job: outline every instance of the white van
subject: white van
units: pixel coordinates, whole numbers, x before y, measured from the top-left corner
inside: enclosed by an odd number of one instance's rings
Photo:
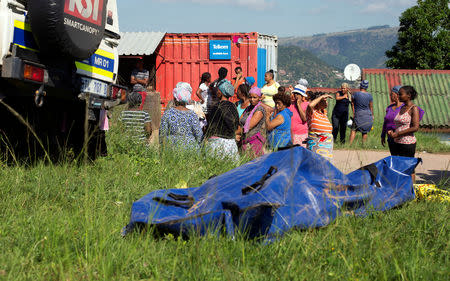
[[[117,49],[120,38],[117,5],[116,0],[0,0],[0,101],[0,157],[13,158],[24,156],[40,157],[44,151],[25,125],[15,116],[14,111],[18,113],[29,123],[40,139],[47,152],[53,156],[60,157],[62,152],[72,151],[76,155],[83,150],[85,128],[85,116],[89,116],[89,153],[94,158],[99,153],[105,154],[104,134],[98,126],[104,116],[103,111],[126,100],[127,89],[116,84],[119,58]],[[85,110],[87,97],[89,112]]]

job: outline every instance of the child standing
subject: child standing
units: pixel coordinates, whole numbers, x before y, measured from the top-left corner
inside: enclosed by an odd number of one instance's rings
[[[202,109],[205,114],[207,113],[207,103],[209,86],[211,82],[211,74],[208,72],[206,72],[202,74],[200,84],[196,94],[202,105]]]

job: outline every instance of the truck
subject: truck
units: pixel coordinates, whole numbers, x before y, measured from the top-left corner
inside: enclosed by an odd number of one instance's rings
[[[102,125],[107,110],[126,101],[128,89],[116,84],[119,58],[117,48],[120,41],[118,12],[116,0],[0,0],[0,159],[40,159],[45,157],[53,161],[69,155],[75,156],[84,155],[93,159],[107,152]]]

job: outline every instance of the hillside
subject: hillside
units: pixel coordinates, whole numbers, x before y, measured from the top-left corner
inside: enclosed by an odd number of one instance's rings
[[[280,45],[285,46],[293,45],[301,47],[310,51],[323,61],[330,65],[339,69],[343,69],[348,63],[355,63],[364,68],[384,68],[386,59],[385,55],[385,51],[391,48],[396,43],[398,28],[396,27],[392,28],[387,26],[378,26],[365,29],[355,30],[343,32],[326,34],[319,34],[308,37],[296,37],[280,38]]]
[[[305,78],[308,80],[311,87],[338,87],[342,81],[336,75],[338,71],[336,68],[330,66],[318,58],[313,54],[307,50],[296,46],[279,46],[278,54],[279,58],[278,64],[279,72],[279,80],[282,85],[295,85],[300,78]]]

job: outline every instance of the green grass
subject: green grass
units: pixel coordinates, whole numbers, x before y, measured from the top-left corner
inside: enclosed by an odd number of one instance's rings
[[[381,145],[381,141],[382,123],[376,123],[373,130],[368,134],[368,140],[366,144],[362,145],[362,134],[358,132],[354,142],[351,146],[348,142],[350,135],[350,129],[347,129],[346,136],[346,143],[342,145],[343,144],[337,143],[335,145],[335,149],[345,149],[358,150],[362,149],[367,150],[384,150],[389,151],[388,146],[384,147]],[[421,152],[425,151],[428,153],[450,153],[450,148],[448,145],[441,143],[437,134],[435,133],[429,133],[419,132],[415,134],[417,140],[417,144],[416,151]],[[340,137],[338,134],[338,140]]]
[[[131,205],[137,199],[156,189],[171,188],[185,182],[190,186],[199,186],[212,175],[224,173],[240,164],[202,158],[202,156],[159,151],[153,148],[137,149],[125,140],[114,129],[108,137],[111,155],[90,165],[65,164],[55,165],[38,164],[32,167],[9,167],[0,163],[0,249],[0,280],[343,280],[447,280],[450,273],[449,236],[450,204],[423,202],[412,202],[398,209],[383,213],[375,213],[366,218],[345,217],[339,219],[326,228],[306,231],[292,231],[275,243],[268,245],[239,238],[235,240],[225,237],[194,237],[186,242],[169,236],[158,240],[148,234],[133,234],[123,240],[120,235],[121,228],[128,223]]]

